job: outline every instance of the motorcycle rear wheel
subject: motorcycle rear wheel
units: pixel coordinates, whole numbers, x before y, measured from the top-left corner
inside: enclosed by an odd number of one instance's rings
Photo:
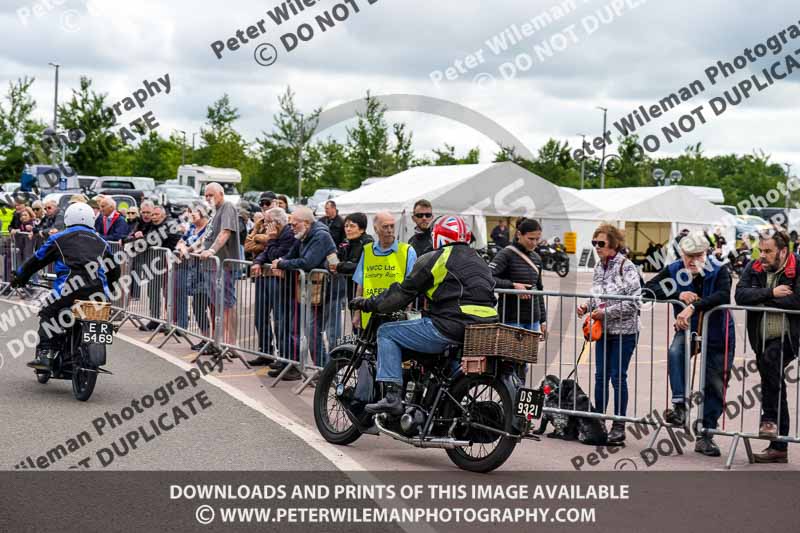
[[[314,395],[314,419],[319,432],[327,442],[339,445],[348,445],[355,441],[361,436],[361,432],[350,419],[336,393],[337,388],[350,366],[350,360],[345,358],[330,359],[319,378]],[[353,371],[347,383],[343,384],[346,389],[351,387],[354,392],[357,382],[357,373]]]
[[[514,408],[510,392],[504,382],[489,375],[478,375],[476,376],[466,376],[457,382],[451,391],[452,397],[464,407],[470,409],[472,421],[510,433],[514,433],[513,424]],[[453,463],[460,468],[471,472],[486,473],[498,468],[509,458],[516,445],[515,439],[498,435],[492,443],[475,443],[471,446],[445,450]],[[474,407],[477,402],[494,403],[503,415],[502,420],[492,420],[481,415]],[[452,412],[447,416],[455,416],[456,407],[451,405]],[[461,439],[465,436],[456,435]]]

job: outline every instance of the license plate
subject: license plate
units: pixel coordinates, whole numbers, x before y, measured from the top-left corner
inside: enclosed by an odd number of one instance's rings
[[[110,322],[92,321],[84,321],[82,324],[82,344],[101,344],[110,345],[113,341],[113,327]]]
[[[515,415],[527,419],[537,419],[541,417],[544,399],[544,395],[540,390],[532,389],[522,388],[518,391]]]

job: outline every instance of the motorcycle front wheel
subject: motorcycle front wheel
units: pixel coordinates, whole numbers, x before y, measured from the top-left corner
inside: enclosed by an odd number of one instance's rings
[[[462,406],[469,414],[469,418],[473,422],[513,434],[513,408],[511,394],[505,384],[500,380],[488,375],[464,376],[451,389],[452,398]],[[454,464],[464,470],[481,473],[489,472],[501,466],[510,456],[516,445],[516,440],[494,433],[461,424],[454,432],[454,436],[460,440],[471,440],[473,445],[445,450]],[[448,417],[458,417],[461,410],[451,404]]]
[[[566,261],[559,263],[556,269],[556,272],[558,276],[562,277],[562,278],[567,276],[569,272],[569,263]]]
[[[76,399],[80,401],[87,401],[91,396],[95,387],[97,376],[97,372],[90,369],[83,368],[76,365],[73,369],[72,378],[72,382],[73,394]]]
[[[337,394],[337,388],[341,385],[344,396],[351,397],[355,392],[357,381],[357,372],[353,371],[346,383],[341,382],[350,367],[350,359],[344,358],[330,359],[319,378],[314,395],[314,419],[319,432],[327,442],[339,445],[347,445],[356,441],[362,434],[349,417]]]
[[[36,376],[38,383],[42,384],[46,384],[49,380],[51,376],[51,372],[49,371],[36,371]]]

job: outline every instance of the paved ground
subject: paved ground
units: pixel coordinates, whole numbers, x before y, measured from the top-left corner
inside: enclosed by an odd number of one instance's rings
[[[328,460],[306,443],[317,437],[312,414],[313,388],[296,395],[293,390],[294,383],[279,383],[274,389],[264,370],[249,370],[238,363],[228,364],[215,382],[248,402],[250,408],[211,383],[204,382],[176,396],[181,400],[203,389],[214,404],[175,429],[112,463],[111,468],[144,469],[268,469],[332,469],[331,457],[338,467],[372,470],[455,470],[443,451],[414,449],[385,437],[365,436],[346,448],[322,448]],[[2,381],[0,415],[11,431],[5,432],[0,461],[3,468],[12,468],[29,454],[34,458],[83,430],[93,431],[92,421],[106,410],[117,412],[125,405],[181,374],[182,370],[158,356],[183,363],[195,356],[185,343],[169,342],[162,351],[137,347],[120,339],[112,347],[110,368],[115,376],[101,376],[96,393],[88,403],[73,401],[68,382],[52,382],[46,386],[38,385],[24,363],[28,355],[7,361],[0,375]],[[723,458],[705,458],[694,453],[690,436],[670,438],[664,429],[655,443],[661,455],[643,454],[653,433],[653,428],[629,426],[627,447],[619,449],[598,448],[550,439],[522,442],[502,470],[609,470],[613,469],[694,470],[722,469],[732,438],[717,437],[723,449]],[[629,414],[641,416],[667,407],[666,354],[672,319],[663,305],[642,313],[643,328],[637,356],[631,364]],[[563,333],[551,336],[530,379],[537,384],[545,372],[567,374],[577,359],[579,381],[587,392],[592,393],[593,352],[579,356],[583,341],[576,338],[572,316],[574,301],[565,301],[560,309],[554,298],[550,302],[550,326]],[[122,430],[56,463],[55,467],[64,467],[101,447],[109,447],[114,439],[161,411],[154,408],[124,424]],[[752,405],[752,387],[760,382],[757,373],[740,380],[734,376],[726,399],[740,405],[737,396],[742,395],[746,406]],[[789,465],[748,465],[743,445],[738,446],[733,467],[740,469],[800,469],[800,454],[791,455]],[[723,421],[726,429],[756,429],[758,402],[741,416]],[[744,352],[743,316],[737,316],[737,368],[753,358],[751,351]],[[134,342],[147,340],[145,334],[126,324],[122,332]],[[571,289],[588,293],[590,276],[581,274]],[[558,288],[559,279],[547,277],[548,287]],[[796,428],[797,414],[791,401],[792,428]],[[797,397],[797,385],[791,385],[789,399]],[[760,450],[764,443],[754,441],[754,450]],[[291,425],[294,433],[280,427]],[[173,399],[166,407],[178,405]]]
[[[332,463],[294,434],[212,384],[202,380],[179,391],[176,381],[186,371],[145,350],[119,339],[110,347],[108,368],[114,375],[100,375],[94,394],[87,403],[73,399],[70,381],[52,380],[44,385],[39,384],[25,363],[33,357],[30,349],[17,358],[10,357],[4,344],[15,335],[10,333],[0,340],[5,360],[0,375],[0,417],[3,427],[0,449],[0,469],[13,469],[30,455],[32,462],[62,444],[68,453],[51,451],[48,468],[66,469],[87,458],[92,469],[102,468],[101,460],[109,463],[107,468],[146,470],[318,470],[336,469]],[[140,406],[141,411],[111,430],[109,422],[98,430],[94,421],[108,412],[118,416],[123,409],[170,382],[176,383],[171,389],[176,393],[167,397],[163,406],[158,403],[148,409]],[[149,443],[142,434],[133,451],[127,445],[131,439],[120,441],[127,433],[137,430],[144,425]],[[163,427],[175,426],[157,436],[149,421],[156,420],[156,427],[162,413],[169,413],[162,421]],[[91,438],[91,443],[83,436],[69,453],[69,442],[83,432]],[[34,317],[24,324],[25,328],[34,327],[37,321]],[[0,312],[7,311],[8,304],[0,303]],[[173,412],[177,406],[186,417]],[[192,403],[181,403],[193,397]]]

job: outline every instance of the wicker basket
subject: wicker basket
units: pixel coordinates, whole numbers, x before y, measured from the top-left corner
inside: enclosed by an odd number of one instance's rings
[[[474,325],[466,327],[463,357],[498,357],[526,363],[537,363],[539,339],[541,334],[524,329],[501,324],[487,324],[485,325]]]
[[[85,320],[106,321],[110,318],[111,310],[111,304],[106,302],[76,300],[72,307],[73,316],[80,319]]]

